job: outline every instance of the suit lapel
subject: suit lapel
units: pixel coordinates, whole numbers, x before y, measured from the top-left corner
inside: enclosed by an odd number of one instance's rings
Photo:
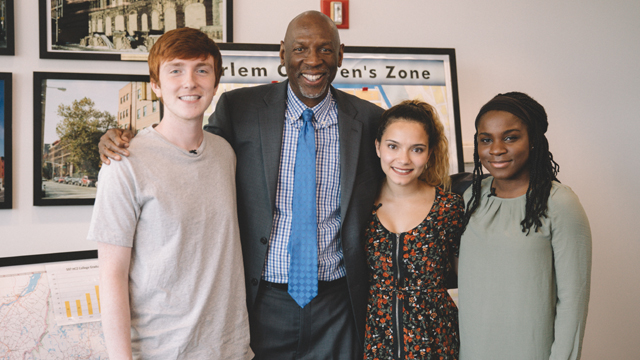
[[[275,205],[276,193],[282,144],[286,104],[286,91],[287,81],[274,85],[270,91],[264,97],[264,107],[260,109],[258,113],[259,117],[260,137],[262,151],[264,171],[265,177],[267,184],[270,203],[273,209]]]
[[[341,218],[343,222],[347,211],[353,190],[358,164],[360,146],[362,135],[362,122],[356,119],[357,111],[346,96],[339,91],[332,88],[333,94],[335,95],[338,106],[338,117],[340,144],[341,198],[340,206]]]

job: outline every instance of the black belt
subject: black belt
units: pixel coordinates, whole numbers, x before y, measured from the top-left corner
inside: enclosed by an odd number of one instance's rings
[[[330,281],[318,281],[318,293],[323,292],[346,283],[346,276],[336,280]],[[262,280],[265,285],[271,287],[275,289],[286,291],[288,290],[288,283],[275,283]]]

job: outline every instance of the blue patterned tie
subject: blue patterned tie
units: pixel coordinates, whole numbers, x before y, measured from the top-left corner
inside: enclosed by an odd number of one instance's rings
[[[312,109],[306,109],[302,114],[303,124],[299,134],[296,155],[294,173],[294,186],[292,208],[292,226],[288,246],[290,257],[288,292],[301,308],[309,303],[318,293],[318,268],[316,202],[316,176],[315,135],[312,123],[313,113]]]

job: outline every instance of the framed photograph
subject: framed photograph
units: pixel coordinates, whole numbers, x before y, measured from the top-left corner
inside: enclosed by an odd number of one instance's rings
[[[149,50],[163,33],[175,28],[188,27],[200,29],[218,43],[232,42],[232,0],[167,0],[163,1],[147,0],[126,1],[122,0],[39,0],[40,32],[40,58],[98,60],[115,60],[146,61]]]
[[[14,34],[14,0],[0,0],[0,55],[15,55]]]
[[[121,127],[142,128],[158,122],[161,118],[161,110],[160,102],[151,89],[148,76],[138,75],[118,75],[34,72],[34,205],[92,205],[95,199],[96,189],[99,185],[97,177],[101,164],[98,151],[99,138],[110,128]]]
[[[0,209],[12,209],[12,115],[12,73],[0,73]]]

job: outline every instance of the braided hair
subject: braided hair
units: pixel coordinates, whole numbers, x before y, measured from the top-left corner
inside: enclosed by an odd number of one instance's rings
[[[520,119],[526,126],[530,146],[529,157],[527,165],[529,169],[529,184],[526,193],[525,218],[521,222],[522,232],[529,234],[531,227],[536,231],[542,226],[541,217],[547,217],[547,204],[553,180],[558,181],[557,176],[560,167],[553,159],[545,133],[548,127],[547,115],[543,106],[526,94],[518,92],[510,92],[503,94],[499,94],[492,99],[482,107],[475,120],[476,133],[474,137],[474,164],[472,188],[472,195],[467,205],[467,211],[465,215],[464,226],[468,224],[471,216],[479,206],[481,194],[481,186],[483,172],[478,153],[478,135],[477,131],[479,122],[483,115],[490,111],[504,111],[510,113]]]

